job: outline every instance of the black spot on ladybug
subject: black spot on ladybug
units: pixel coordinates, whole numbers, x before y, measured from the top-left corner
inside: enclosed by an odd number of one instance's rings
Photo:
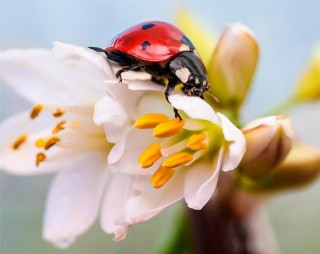
[[[149,23],[147,24],[142,25],[141,29],[142,28],[144,30],[151,28],[155,26],[156,25],[152,23]]]
[[[184,44],[191,48],[191,49],[195,49],[194,45],[192,43],[189,38],[184,35],[181,39],[180,41]]]
[[[144,41],[142,44],[141,42],[142,50],[147,50],[145,49],[151,45],[152,44],[148,41]]]

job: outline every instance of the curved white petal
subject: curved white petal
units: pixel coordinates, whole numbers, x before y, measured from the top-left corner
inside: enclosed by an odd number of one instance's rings
[[[230,121],[230,120],[220,113],[218,113],[218,115],[221,121],[221,125],[224,135],[225,138],[229,143],[224,154],[224,156],[222,164],[222,169],[223,171],[227,171],[235,169],[241,161],[243,157],[246,150],[246,141],[244,136],[240,129],[236,128]]]
[[[135,197],[130,198],[127,202],[126,211],[126,221],[130,224],[134,224],[141,223],[153,217],[169,206],[175,203],[183,198],[183,186],[184,178],[181,172],[176,172],[176,175],[171,179],[165,185],[159,189],[154,189],[150,183],[150,176],[138,176],[132,187],[138,191]]]
[[[92,224],[96,218],[99,208],[99,204],[107,175],[106,161],[101,159],[101,154],[97,153],[93,153],[84,155],[73,162],[72,169],[61,171],[56,177],[53,182],[49,192],[44,216],[43,237],[46,241],[50,242],[56,246],[62,248],[66,248],[75,241],[77,237],[85,232]],[[91,163],[88,165],[88,160]]]
[[[224,154],[224,150],[225,149],[221,148],[219,154],[217,155],[213,164],[206,162],[196,163],[187,171],[185,180],[184,191],[184,195],[186,202],[190,208],[198,210],[202,209],[203,207],[209,200],[212,196],[215,190],[217,184],[223,158]]]
[[[107,78],[112,78],[114,77],[114,73],[110,65],[105,56],[95,51],[88,48],[73,45],[60,42],[57,41],[53,43],[54,47],[53,50],[54,54],[60,57],[65,57],[69,55],[73,55],[73,56],[77,55],[82,57],[91,63],[96,67],[101,70],[106,74]]]
[[[211,106],[205,102],[205,101],[198,97],[190,97],[185,95],[179,94],[174,94],[169,97],[169,101],[171,102],[172,106],[180,110],[183,110],[190,118],[197,119],[207,120],[213,122],[211,123],[219,124],[219,119]]]
[[[32,49],[30,50],[9,50],[0,52],[0,78],[8,85],[27,100],[33,103],[40,103],[54,105],[72,105],[93,103],[101,97],[105,93],[103,87],[103,82],[105,74],[83,58],[72,54],[68,54],[62,58],[56,57],[51,51],[42,49]]]
[[[111,177],[107,187],[103,203],[101,214],[101,226],[103,230],[107,233],[111,233],[115,235],[114,238],[115,241],[119,241],[125,238],[129,225],[125,220],[125,215],[126,211],[125,209],[127,200],[133,196],[134,192],[132,185],[132,176],[125,174],[115,174],[111,176]]]

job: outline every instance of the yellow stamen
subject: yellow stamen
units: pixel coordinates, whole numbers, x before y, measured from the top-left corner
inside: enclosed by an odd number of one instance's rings
[[[173,168],[169,168],[161,166],[153,175],[151,178],[151,182],[154,188],[157,189],[161,187],[168,182],[168,181],[173,175],[175,171]]]
[[[37,141],[36,139],[35,146],[39,148],[43,148],[45,146],[46,142],[43,138],[39,138]]]
[[[193,150],[199,150],[204,149],[204,150],[208,148],[208,147],[207,143],[204,142],[206,138],[206,134],[205,133],[202,133],[198,134],[194,134],[190,136],[187,143],[187,147]]]
[[[30,114],[30,118],[33,119],[34,119],[38,116],[41,111],[42,111],[43,107],[41,104],[36,104],[33,108]]]
[[[162,157],[162,155],[160,151],[161,149],[161,147],[159,143],[154,143],[141,154],[138,160],[138,161],[142,168],[147,168],[153,165],[158,159]]]
[[[64,126],[66,122],[67,121],[62,120],[64,121],[60,121],[55,127],[52,131],[53,136],[54,135],[61,131],[62,130],[66,129],[65,128],[65,126]]]
[[[166,159],[162,162],[161,166],[165,167],[172,168],[178,167],[187,163],[191,161],[192,161],[193,157],[192,154],[188,153],[178,153],[174,155],[173,155]]]
[[[65,112],[63,109],[59,108],[57,108],[55,112],[52,113],[54,117],[58,117],[57,118],[62,116]]]
[[[24,135],[22,135],[16,139],[12,145],[12,149],[16,150],[19,149],[22,144],[25,143],[28,137],[25,133]]]
[[[47,150],[57,143],[61,141],[60,140],[58,137],[54,136],[50,138],[50,140],[49,138],[45,144],[44,149]]]
[[[42,162],[46,159],[46,155],[45,154],[41,152],[42,153],[38,153],[36,156],[36,166],[39,166],[41,162]]]
[[[180,166],[185,164],[191,161],[192,161],[193,157],[191,154],[183,152],[181,152],[169,157],[165,160],[163,161],[162,166],[165,167],[172,168]]]
[[[184,126],[185,122],[184,120],[180,120],[179,118],[175,118],[175,119],[165,122],[159,124],[154,128],[153,135],[154,137],[163,138],[172,136],[182,131],[182,127]]]
[[[168,121],[169,119],[167,115],[154,113],[152,113],[144,115],[137,119],[134,125],[136,128],[143,129],[153,128],[157,126],[159,124]]]

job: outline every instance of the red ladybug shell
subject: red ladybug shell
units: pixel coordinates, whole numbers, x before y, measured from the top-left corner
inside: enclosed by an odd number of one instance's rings
[[[147,22],[144,22],[129,28],[121,33],[112,41],[111,45],[105,49],[107,52],[120,51],[132,56],[140,60],[151,62],[159,62],[167,60],[181,52],[188,51],[193,51],[194,47],[190,40],[183,34],[183,32],[174,26],[168,23],[159,21],[151,21]]]

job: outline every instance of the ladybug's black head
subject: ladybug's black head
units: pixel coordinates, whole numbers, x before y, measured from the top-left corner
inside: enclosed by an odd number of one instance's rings
[[[189,96],[196,96],[204,99],[204,94],[209,88],[206,69],[199,56],[194,52],[190,51],[188,52],[183,52],[176,56],[169,64],[171,71],[175,77],[183,83],[183,92]]]

